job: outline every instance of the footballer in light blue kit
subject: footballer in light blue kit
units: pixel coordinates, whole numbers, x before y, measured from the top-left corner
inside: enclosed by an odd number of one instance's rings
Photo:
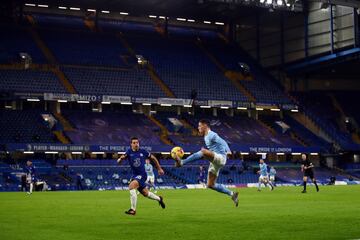
[[[179,157],[175,159],[177,167],[181,167],[185,164],[204,158],[210,162],[208,171],[207,182],[207,187],[218,192],[225,194],[231,197],[237,208],[238,204],[238,192],[234,192],[225,187],[224,185],[216,183],[219,173],[220,169],[225,166],[227,159],[227,154],[232,154],[229,147],[225,140],[220,137],[217,133],[211,131],[210,126],[210,122],[204,119],[199,121],[198,126],[199,134],[204,135],[204,139],[207,149],[203,148],[199,151],[191,155],[187,158],[182,161]]]
[[[117,161],[119,165],[123,159],[128,159],[133,175],[130,181],[129,187],[130,195],[131,208],[124,213],[131,215],[135,215],[136,213],[137,198],[136,189],[144,196],[150,199],[158,201],[160,206],[164,209],[165,205],[161,196],[158,196],[147,189],[145,183],[147,176],[145,169],[145,159],[150,159],[155,165],[158,171],[159,175],[163,175],[164,172],[156,158],[146,150],[140,148],[139,140],[134,136],[131,140],[131,147],[127,150],[125,154],[120,157]]]
[[[262,157],[259,162],[259,166],[260,170],[258,171],[259,177],[258,187],[258,191],[261,191],[261,186],[262,182],[266,187],[268,185],[271,190],[275,189],[274,188],[272,184],[269,180],[267,165],[264,161],[265,158],[266,160],[266,154],[263,154]]]
[[[145,168],[145,169],[147,176],[146,183],[151,187],[149,188],[153,188],[155,193],[156,193],[155,179],[155,175],[154,173],[152,164],[151,164],[149,159],[146,159]]]
[[[275,186],[275,182],[276,172],[275,168],[272,166],[271,167],[269,173],[270,182]]]

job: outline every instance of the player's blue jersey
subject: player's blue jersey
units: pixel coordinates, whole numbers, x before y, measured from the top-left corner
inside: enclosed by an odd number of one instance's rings
[[[25,172],[27,176],[28,180],[29,178],[31,182],[36,182],[37,180],[35,176],[35,167],[32,165],[28,166],[25,167]]]
[[[145,164],[145,169],[147,176],[152,177],[154,176],[153,166],[149,163],[150,164]]]
[[[267,168],[267,164],[265,163],[261,164],[259,164],[260,170],[260,175],[263,176],[268,176]]]
[[[223,155],[226,157],[227,153],[230,152],[230,149],[228,145],[225,140],[221,138],[218,134],[210,130],[206,136],[204,138],[207,148],[213,152]]]
[[[26,166],[25,169],[26,174],[32,176],[36,175],[35,174],[35,167],[32,165],[28,166]]]
[[[144,168],[145,162],[145,160],[150,157],[150,153],[147,151],[143,149],[139,149],[138,151],[134,151],[130,148],[125,153],[129,161],[129,163],[134,175],[139,175],[146,176],[145,167]]]
[[[273,168],[271,168],[269,172],[270,177],[271,176],[275,176],[276,174],[276,170]]]

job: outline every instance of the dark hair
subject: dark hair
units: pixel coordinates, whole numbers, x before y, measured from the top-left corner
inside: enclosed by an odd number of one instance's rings
[[[131,142],[134,140],[140,140],[136,137],[132,137],[130,141]]]
[[[210,126],[210,121],[207,119],[201,119],[199,122],[208,126],[209,128]]]

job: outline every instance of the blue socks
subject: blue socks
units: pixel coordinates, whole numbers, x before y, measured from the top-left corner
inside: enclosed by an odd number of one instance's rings
[[[230,196],[234,195],[233,194],[233,192],[226,188],[224,185],[216,183],[214,186],[215,187],[210,188],[218,192],[226,194]]]
[[[203,153],[200,151],[197,152],[191,155],[187,158],[181,161],[182,165],[186,164],[193,161],[201,159],[203,157]]]

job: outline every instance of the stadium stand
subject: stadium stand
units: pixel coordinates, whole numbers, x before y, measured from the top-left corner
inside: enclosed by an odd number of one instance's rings
[[[197,90],[197,100],[227,100],[245,102],[255,101],[259,103],[274,105],[291,104],[292,100],[264,69],[236,44],[224,41],[223,36],[215,30],[169,26],[167,36],[161,24],[145,23],[104,19],[98,21],[99,31],[92,31],[84,22],[92,21],[91,17],[83,18],[79,17],[41,14],[31,14],[26,17],[34,20],[33,24],[1,27],[1,32],[8,34],[0,39],[0,64],[0,92],[53,93],[70,93],[54,70],[60,71],[79,94],[112,95],[152,98],[169,97],[162,84],[177,98],[190,98],[192,90]],[[211,114],[199,113],[193,114],[156,111],[151,117],[130,111],[107,109],[102,112],[62,109],[62,115],[74,128],[64,132],[72,144],[128,145],[135,132],[143,146],[160,146],[168,150],[174,145],[182,146],[186,151],[195,151],[204,145],[203,138],[196,133],[198,121],[202,118],[211,120],[211,128],[221,136],[233,147],[265,146],[274,148],[299,147],[317,147],[324,153],[330,152],[331,144],[316,135],[287,113],[274,115],[258,114],[258,118],[236,113],[234,117],[219,111],[217,118]],[[58,160],[56,167],[39,158],[33,162],[39,170],[39,175],[55,190],[76,190],[76,174],[82,174],[87,189],[103,189],[126,188],[131,175],[130,168],[125,164],[119,167],[113,159]],[[0,110],[0,143],[58,143],[40,114],[49,112],[26,108],[22,110]],[[305,114],[345,150],[359,150],[360,146],[352,141],[350,133],[339,126],[339,113],[332,103],[333,99],[325,93],[293,93]],[[158,186],[182,187],[196,182],[200,165],[208,165],[204,160],[180,169],[174,168],[172,160],[162,160],[166,174],[158,179]],[[218,182],[228,184],[257,183],[257,163],[229,160],[220,175]],[[17,168],[0,162],[0,190],[18,190],[19,177],[23,170],[23,164]],[[298,184],[302,181],[298,164],[287,163],[269,163],[278,168],[278,182]],[[241,63],[249,66],[251,77],[239,80],[249,95],[239,90],[226,75],[227,71],[242,72]],[[348,114],[360,121],[357,109],[348,107],[357,94],[333,93]],[[331,176],[343,181],[348,181],[348,176],[331,169],[316,168],[318,182],[328,183]],[[28,70],[20,69],[19,52],[27,52],[35,64]],[[45,47],[55,56],[55,63],[45,58],[32,32],[37,32]],[[358,166],[345,167],[347,173],[358,176]],[[141,55],[148,62],[149,66],[139,66],[136,55]],[[166,133],[166,143],[162,137],[164,128]],[[151,73],[160,79],[159,84]]]
[[[118,95],[120,94],[128,96],[157,97],[166,97],[166,95],[162,92],[160,88],[156,87],[148,74],[144,70],[136,69],[132,70],[116,71],[102,70],[84,69],[69,67],[64,67],[62,70],[73,85],[80,93],[89,94],[103,94]]]
[[[202,41],[205,46],[224,66],[227,70],[231,70],[241,72],[240,64],[244,64],[248,65],[250,71],[249,74],[254,78],[251,80],[242,80],[241,82],[255,97],[258,102],[275,104],[282,103],[291,103],[290,99],[280,89],[273,81],[271,77],[256,63],[243,51],[237,46],[231,43],[225,43],[223,40],[217,39],[211,41],[207,39],[205,39]]]
[[[0,116],[1,114],[0,123],[0,143],[54,143],[56,142],[55,138],[47,124],[43,118],[42,120],[41,114],[46,113],[45,111],[36,110],[35,108],[31,110],[24,110],[20,111],[8,110],[0,110]]]
[[[21,63],[20,53],[27,53],[32,57],[32,62],[37,63],[44,63],[47,61],[43,55],[32,38],[30,34],[25,27],[16,25],[12,26],[6,26],[0,25],[1,32],[0,43],[0,64]]]
[[[360,145],[353,142],[350,134],[345,130],[341,130],[336,120],[340,117],[340,113],[332,106],[331,100],[329,96],[320,92],[314,92],[310,93],[298,93],[294,94],[303,106],[304,113],[307,115],[322,129],[335,141],[343,148],[349,150],[356,150],[360,149]]]
[[[193,89],[197,89],[198,99],[213,99],[222,100],[227,99],[247,101],[247,98],[241,94],[238,90],[233,87],[231,83],[210,61],[192,41],[182,41],[164,38],[160,36],[157,37],[149,36],[145,42],[141,37],[134,36],[126,36],[127,40],[133,47],[136,53],[144,56],[154,67],[160,77],[172,90],[178,98],[190,98],[190,94]],[[222,89],[222,91],[217,91],[214,89]],[[226,95],[222,94],[226,91]]]
[[[136,114],[129,112],[107,113],[98,113],[86,112],[87,117],[83,118],[85,112],[77,111],[69,111],[62,113],[72,124],[76,128],[75,131],[66,132],[67,135],[73,143],[82,144],[112,144],[129,145],[129,139],[134,136],[135,132],[139,138],[142,145],[149,145],[153,146],[162,144],[158,135],[159,128],[155,125],[143,114]]]
[[[33,92],[37,93],[50,92],[66,93],[67,92],[64,86],[62,85],[53,72],[48,71],[32,70],[6,70],[0,69],[0,85],[1,91],[16,92],[22,92],[29,93]]]

